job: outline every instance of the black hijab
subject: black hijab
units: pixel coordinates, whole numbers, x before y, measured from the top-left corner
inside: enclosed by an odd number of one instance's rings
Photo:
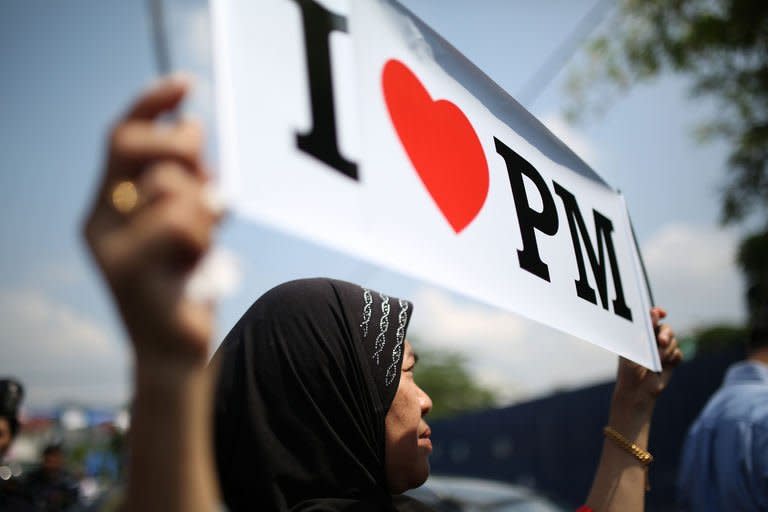
[[[220,485],[225,502],[231,511],[272,510],[283,511],[396,510],[387,488],[384,460],[385,418],[399,384],[405,336],[413,307],[411,303],[348,283],[327,279],[305,279],[279,285],[259,298],[232,329],[217,352],[214,363],[221,366],[215,401],[215,446]],[[414,504],[401,505],[399,499],[397,509],[412,508]]]

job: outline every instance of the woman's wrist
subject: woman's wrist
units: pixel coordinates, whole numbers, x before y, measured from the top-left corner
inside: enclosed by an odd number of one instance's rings
[[[211,372],[203,361],[192,361],[179,358],[137,356],[134,367],[134,373],[135,391],[138,398],[160,401],[175,401],[190,393],[196,394],[203,393],[207,394],[213,392],[209,389],[212,380]]]
[[[608,425],[615,429],[625,437],[633,442],[645,445],[647,441],[655,400],[650,400],[644,397],[640,397],[635,394],[627,394],[615,393],[610,408]]]
[[[657,398],[640,386],[632,387],[624,386],[617,382],[613,392],[611,406],[612,409],[617,409],[627,414],[638,415],[646,415],[650,416],[653,412]]]
[[[155,336],[151,339],[145,336],[140,338],[132,336],[132,341],[134,357],[134,364],[137,371],[147,375],[170,373],[188,374],[205,369],[208,363],[209,356],[207,344],[190,344],[182,341],[178,342],[172,339],[172,333],[165,337]]]

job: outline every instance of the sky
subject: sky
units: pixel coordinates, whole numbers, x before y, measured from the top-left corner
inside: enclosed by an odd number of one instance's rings
[[[45,407],[64,402],[98,406],[117,406],[129,400],[131,361],[124,332],[80,236],[80,225],[101,169],[106,131],[130,99],[157,76],[146,3],[111,0],[5,0],[0,7],[0,196],[3,211],[0,234],[0,375],[14,375],[26,384],[28,408]],[[669,322],[682,334],[709,323],[742,321],[742,282],[733,261],[740,230],[718,225],[719,199],[727,150],[722,144],[698,145],[691,134],[697,123],[716,113],[713,103],[689,97],[685,77],[666,76],[611,100],[604,114],[572,127],[562,116],[567,99],[563,84],[572,68],[579,65],[578,53],[532,102],[523,104],[627,199],[657,303],[669,309]],[[228,261],[228,272],[220,277],[229,292],[219,305],[217,339],[221,338],[253,300],[272,286],[293,278],[323,275],[354,281],[413,301],[417,308],[408,336],[434,349],[464,351],[478,380],[495,388],[506,401],[519,401],[612,378],[617,358],[599,348],[521,318],[252,223],[233,214],[219,233],[216,256]],[[514,97],[593,5],[595,0],[510,1],[505,0],[404,0],[405,4]],[[207,119],[211,113],[207,18],[204,1],[197,0],[173,11],[171,38],[175,67],[198,73],[196,95],[189,109]],[[215,139],[208,152],[215,156]]]

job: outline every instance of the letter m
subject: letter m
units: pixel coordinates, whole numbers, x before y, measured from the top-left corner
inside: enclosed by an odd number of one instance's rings
[[[567,218],[580,278],[575,282],[577,295],[581,298],[597,305],[595,290],[590,285],[587,277],[582,246],[584,246],[597,286],[603,308],[608,310],[608,303],[606,265],[606,251],[611,269],[612,278],[616,297],[612,304],[614,313],[632,322],[632,313],[626,303],[612,239],[613,226],[611,220],[593,209],[597,247],[593,246],[590,236],[574,195],[554,181],[554,189],[556,193],[562,200]]]

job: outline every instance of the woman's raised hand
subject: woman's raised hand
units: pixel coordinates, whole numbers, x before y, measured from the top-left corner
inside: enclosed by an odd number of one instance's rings
[[[213,328],[213,305],[191,299],[185,292],[185,284],[196,265],[208,249],[221,214],[209,198],[208,179],[203,160],[204,137],[199,123],[188,119],[161,121],[159,117],[176,109],[188,92],[189,80],[172,76],[161,80],[142,94],[111,132],[102,180],[84,227],[87,242],[113,294],[135,349],[139,363],[165,365],[171,362],[196,365],[205,364]]]
[[[682,361],[683,357],[673,330],[666,324],[660,324],[661,320],[666,317],[666,312],[661,307],[653,307],[651,311],[651,316],[656,338],[662,369],[661,373],[655,373],[624,358],[620,358],[614,397],[631,402],[635,407],[653,406],[656,398],[666,387],[676,366]]]

